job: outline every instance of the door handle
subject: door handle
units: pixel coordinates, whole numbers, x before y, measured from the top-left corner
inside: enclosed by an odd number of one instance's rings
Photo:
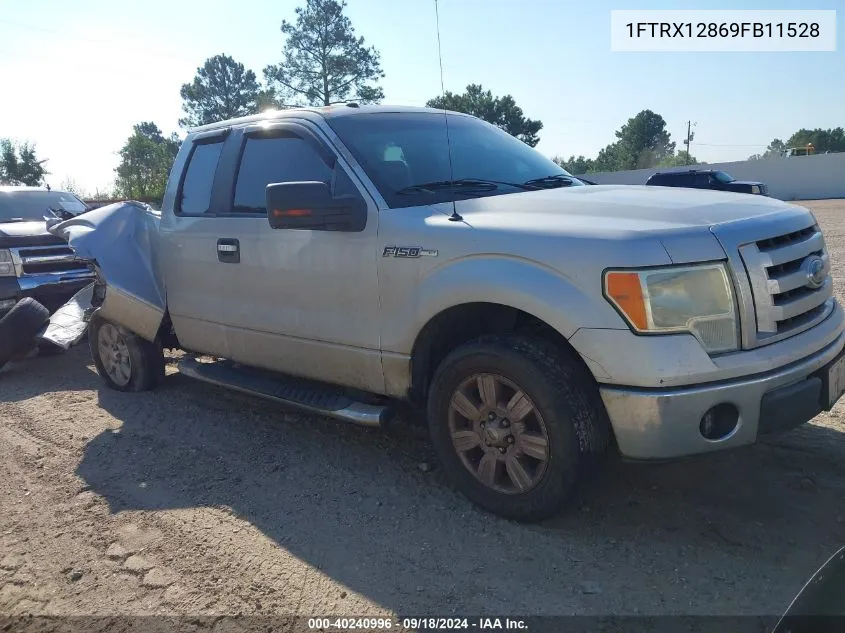
[[[240,255],[239,240],[232,238],[219,238],[217,241],[217,253],[218,261],[225,263],[240,263]]]

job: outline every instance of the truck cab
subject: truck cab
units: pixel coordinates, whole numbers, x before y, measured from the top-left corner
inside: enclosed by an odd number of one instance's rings
[[[494,126],[466,115],[429,109],[344,105],[268,113],[192,129],[173,164],[159,218],[131,205],[112,205],[54,227],[98,267],[99,292],[89,338],[94,362],[108,386],[125,391],[150,390],[164,378],[163,348],[179,348],[197,354],[179,363],[185,375],[351,422],[376,426],[387,423],[400,400],[425,410],[432,442],[447,473],[465,495],[490,511],[521,520],[537,520],[559,511],[592,457],[613,447],[629,460],[669,459],[751,444],[763,434],[800,425],[834,404],[845,389],[845,318],[832,293],[829,256],[815,218],[806,209],[763,196],[678,188],[583,184],[549,159]]]

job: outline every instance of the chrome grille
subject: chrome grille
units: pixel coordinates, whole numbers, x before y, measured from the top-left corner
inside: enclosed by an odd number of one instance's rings
[[[90,270],[88,263],[77,257],[74,251],[67,245],[59,245],[55,246],[35,247],[24,247],[10,249],[17,277],[25,277],[35,275],[46,275],[53,274],[60,275],[70,273],[81,273]]]
[[[739,252],[749,277],[754,304],[754,315],[756,319],[756,344],[762,344],[783,338],[807,329],[826,316],[830,308],[829,300],[833,294],[829,256],[826,250],[822,232],[809,216],[810,225],[785,233],[739,246]],[[810,267],[813,260],[820,260],[822,283],[816,287],[811,284]]]

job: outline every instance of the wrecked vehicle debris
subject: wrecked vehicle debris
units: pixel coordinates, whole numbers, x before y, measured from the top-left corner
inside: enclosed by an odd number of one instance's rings
[[[0,367],[4,366],[7,362],[21,360],[29,354],[36,346],[36,337],[50,317],[49,310],[34,299],[27,297],[17,302],[0,320]]]
[[[69,301],[51,315],[46,307],[31,298],[25,298],[18,302],[0,321],[0,367],[10,361],[18,361],[23,360],[36,352],[40,355],[45,356],[63,353],[72,346],[77,344],[86,336],[92,305],[95,284],[91,283],[71,297]]]
[[[91,283],[78,292],[64,305],[51,315],[45,329],[38,336],[39,350],[45,343],[65,351],[80,342],[85,336],[91,311],[95,284]]]
[[[155,339],[166,310],[164,280],[156,271],[159,218],[148,205],[139,202],[129,201],[104,206],[72,219],[50,225],[48,231],[65,239],[76,252],[78,256],[94,262],[99,282],[108,289],[100,299],[102,303],[98,305],[100,317],[125,327],[150,341]]]

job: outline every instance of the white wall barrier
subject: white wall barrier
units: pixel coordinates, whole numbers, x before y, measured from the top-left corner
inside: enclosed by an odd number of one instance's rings
[[[775,159],[767,159],[699,165],[677,168],[655,168],[627,171],[586,173],[582,176],[598,184],[644,184],[651,175],[658,171],[681,171],[692,168],[722,169],[738,180],[751,180],[765,182],[769,187],[769,195],[782,200],[805,200],[835,198],[845,198],[845,152]]]

